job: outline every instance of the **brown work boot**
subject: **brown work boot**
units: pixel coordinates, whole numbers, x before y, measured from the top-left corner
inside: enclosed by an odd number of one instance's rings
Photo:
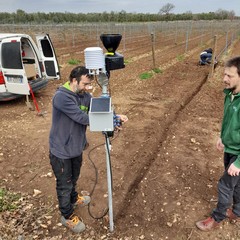
[[[86,206],[90,203],[91,199],[91,197],[89,196],[81,196],[78,194],[76,202],[73,204],[73,207],[74,209],[79,206],[81,207]]]
[[[67,219],[63,216],[61,216],[61,223],[65,226],[67,227],[75,233],[79,233],[84,231],[85,229],[85,224],[74,214],[73,214],[68,218],[70,219]]]
[[[229,219],[230,223],[235,223],[240,222],[240,217],[239,217],[233,213],[232,209],[227,209],[226,215]]]
[[[213,219],[215,218],[209,217],[208,218],[200,221],[196,222],[196,225],[200,230],[205,231],[210,231],[218,227],[219,227],[220,223],[217,222]]]

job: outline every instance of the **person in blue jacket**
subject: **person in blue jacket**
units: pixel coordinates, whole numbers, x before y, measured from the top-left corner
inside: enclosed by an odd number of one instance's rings
[[[202,65],[206,65],[211,64],[213,51],[212,48],[207,48],[209,49],[206,49],[200,53],[200,57],[199,64]]]
[[[58,88],[52,100],[52,124],[49,139],[49,155],[50,161],[56,180],[56,188],[59,205],[59,209],[61,213],[61,223],[65,226],[71,229],[74,233],[79,233],[85,230],[85,224],[80,220],[78,216],[74,214],[74,209],[78,206],[84,206],[89,204],[90,200],[90,196],[80,196],[76,190],[76,186],[80,173],[82,162],[82,153],[87,145],[86,134],[86,130],[89,123],[89,118],[88,113],[91,99],[91,95],[88,91],[91,84],[92,78],[89,74],[89,70],[82,66],[78,66],[73,69],[70,74],[69,79],[64,85]],[[123,122],[127,121],[127,117],[124,115],[119,115],[121,121]]]
[[[85,230],[85,226],[73,212],[75,207],[78,205],[84,206],[90,202],[90,196],[80,196],[76,190],[76,184],[80,174],[80,170],[82,163],[82,152],[87,142],[85,133],[89,120],[87,113],[90,103],[91,95],[87,91],[91,83],[91,78],[88,74],[88,70],[83,67],[77,67],[72,70],[68,81],[62,86],[57,89],[52,101],[52,124],[49,137],[50,157],[50,162],[56,178],[56,188],[59,205],[59,209],[61,213],[61,221],[63,225],[68,227],[75,232],[81,232]]]

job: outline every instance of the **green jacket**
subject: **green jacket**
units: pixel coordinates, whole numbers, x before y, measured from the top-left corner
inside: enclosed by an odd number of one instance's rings
[[[224,146],[224,151],[231,154],[238,155],[237,159],[235,160],[234,165],[239,168],[240,168],[240,93],[236,94],[232,100],[232,91],[228,89],[224,89],[225,96],[224,107],[224,114],[222,123],[221,136],[222,141],[225,147]]]

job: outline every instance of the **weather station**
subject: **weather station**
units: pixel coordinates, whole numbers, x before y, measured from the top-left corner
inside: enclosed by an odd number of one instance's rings
[[[112,233],[114,228],[113,217],[112,194],[112,176],[110,155],[111,145],[109,137],[113,137],[115,127],[119,127],[121,123],[117,116],[114,112],[111,99],[109,92],[109,87],[110,71],[124,68],[124,57],[116,51],[119,45],[122,38],[122,34],[101,34],[100,38],[103,44],[107,51],[107,53],[103,54],[103,49],[99,47],[89,47],[84,50],[85,65],[88,70],[90,75],[94,75],[98,80],[98,82],[102,90],[101,96],[97,97],[93,97],[91,100],[89,114],[89,125],[90,131],[98,131],[103,133],[105,137],[106,162],[107,168],[108,197],[109,217],[109,228]]]

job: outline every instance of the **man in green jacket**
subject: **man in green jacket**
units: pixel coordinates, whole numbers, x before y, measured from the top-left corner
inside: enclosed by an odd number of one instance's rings
[[[218,202],[216,208],[212,212],[211,216],[206,219],[197,222],[196,225],[201,231],[209,231],[220,226],[220,222],[221,222],[228,217],[231,223],[232,222],[240,221],[240,146],[240,57],[236,57],[227,61],[225,68],[223,81],[225,85],[224,94],[225,92],[224,113],[220,137],[217,142],[217,149],[224,152],[224,166],[225,170],[224,173],[220,179],[218,185]]]

